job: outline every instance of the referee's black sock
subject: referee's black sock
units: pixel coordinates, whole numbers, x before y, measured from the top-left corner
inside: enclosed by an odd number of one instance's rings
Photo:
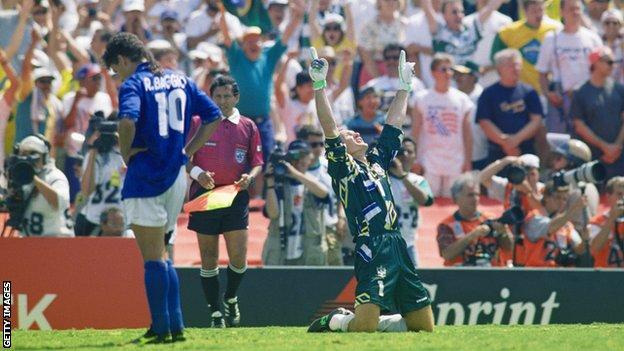
[[[210,270],[201,269],[200,272],[202,286],[206,302],[210,306],[211,313],[220,310],[220,307],[218,303],[219,295],[219,280],[218,274],[219,270],[217,266],[217,268]]]
[[[247,269],[246,263],[242,268],[237,268],[229,264],[227,271],[227,276],[228,278],[226,291],[224,297],[225,300],[236,297],[236,293]]]

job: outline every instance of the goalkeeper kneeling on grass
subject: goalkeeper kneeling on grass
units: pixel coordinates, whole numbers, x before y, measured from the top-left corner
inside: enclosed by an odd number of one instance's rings
[[[399,66],[401,86],[388,111],[385,125],[376,145],[369,148],[358,133],[348,130],[338,130],[325,92],[328,63],[324,58],[319,60],[313,48],[310,72],[312,78],[318,116],[326,137],[326,150],[329,174],[332,178],[332,185],[345,210],[350,231],[354,236],[356,255],[355,261],[356,291],[355,314],[343,308],[338,308],[327,315],[314,321],[309,327],[308,332],[348,331],[353,332],[394,331],[433,331],[434,322],[428,293],[422,284],[410,259],[405,242],[400,232],[388,175],[390,165],[400,148],[403,135],[401,128],[406,109],[408,95],[411,88],[414,63],[406,63],[405,52],[401,51]],[[397,311],[401,314],[379,316],[382,311]]]

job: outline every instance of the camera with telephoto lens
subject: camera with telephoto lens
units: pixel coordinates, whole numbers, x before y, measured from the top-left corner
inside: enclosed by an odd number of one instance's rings
[[[521,223],[524,219],[524,212],[520,206],[513,206],[507,210],[503,212],[503,213],[499,218],[495,219],[489,219],[483,222],[483,224],[487,225],[490,229],[489,233],[488,233],[487,237],[497,237],[498,233],[495,232],[493,228],[493,223],[496,222],[506,225],[515,225]]]
[[[269,161],[273,168],[273,174],[276,180],[281,179],[285,177],[287,173],[287,169],[284,163],[287,162],[287,154],[279,144],[275,146],[273,151],[269,157]]]
[[[555,262],[560,266],[566,267],[570,267],[577,266],[578,261],[579,257],[574,251],[567,248],[563,248],[565,249],[560,249],[559,253],[555,258]]]
[[[579,182],[594,183],[598,183],[604,181],[606,178],[606,167],[597,160],[591,162],[585,163],[574,169],[566,171],[561,171],[553,175],[553,181],[556,187],[563,187],[572,184],[578,184]]]
[[[527,172],[524,166],[516,164],[511,164],[506,167],[504,171],[508,180],[512,184],[517,185],[523,183],[527,176]]]
[[[5,161],[4,167],[7,175],[7,188],[4,192],[6,193],[4,202],[0,208],[0,212],[6,212],[10,215],[6,223],[9,226],[18,230],[20,229],[29,200],[23,187],[32,183],[36,174],[35,167],[36,162],[40,159],[41,155],[34,155],[22,156],[18,154],[16,149],[14,154],[10,155]]]
[[[118,122],[106,118],[102,111],[96,111],[89,121],[89,129],[100,133],[100,136],[95,140],[93,145],[99,153],[109,153],[118,142],[117,132],[118,130]]]

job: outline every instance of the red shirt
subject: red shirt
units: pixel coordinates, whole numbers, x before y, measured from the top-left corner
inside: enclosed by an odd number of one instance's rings
[[[219,126],[207,143],[194,154],[192,163],[206,171],[215,173],[213,177],[216,186],[229,185],[240,179],[242,174],[248,172],[252,168],[263,164],[262,150],[259,131],[252,120],[239,114],[236,108],[233,115],[223,119]],[[190,136],[194,135],[202,122],[198,117],[194,117],[191,126]],[[191,194],[194,194],[199,185],[194,181],[191,187]]]

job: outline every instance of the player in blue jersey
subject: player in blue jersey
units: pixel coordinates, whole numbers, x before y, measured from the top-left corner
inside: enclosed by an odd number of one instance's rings
[[[109,41],[103,58],[107,66],[117,72],[123,81],[119,91],[119,141],[121,153],[128,167],[122,191],[126,216],[134,233],[144,261],[146,291],[152,322],[150,329],[139,341],[143,343],[161,343],[167,341],[170,333],[173,341],[183,341],[183,322],[180,304],[178,277],[171,261],[167,259],[164,240],[165,233],[173,229],[182,206],[186,189],[186,176],[184,167],[190,157],[206,142],[217,127],[221,116],[219,108],[188,78],[173,71],[161,69],[144,45],[134,34],[118,33]],[[185,147],[186,135],[193,115],[200,116],[203,124],[189,143]]]

